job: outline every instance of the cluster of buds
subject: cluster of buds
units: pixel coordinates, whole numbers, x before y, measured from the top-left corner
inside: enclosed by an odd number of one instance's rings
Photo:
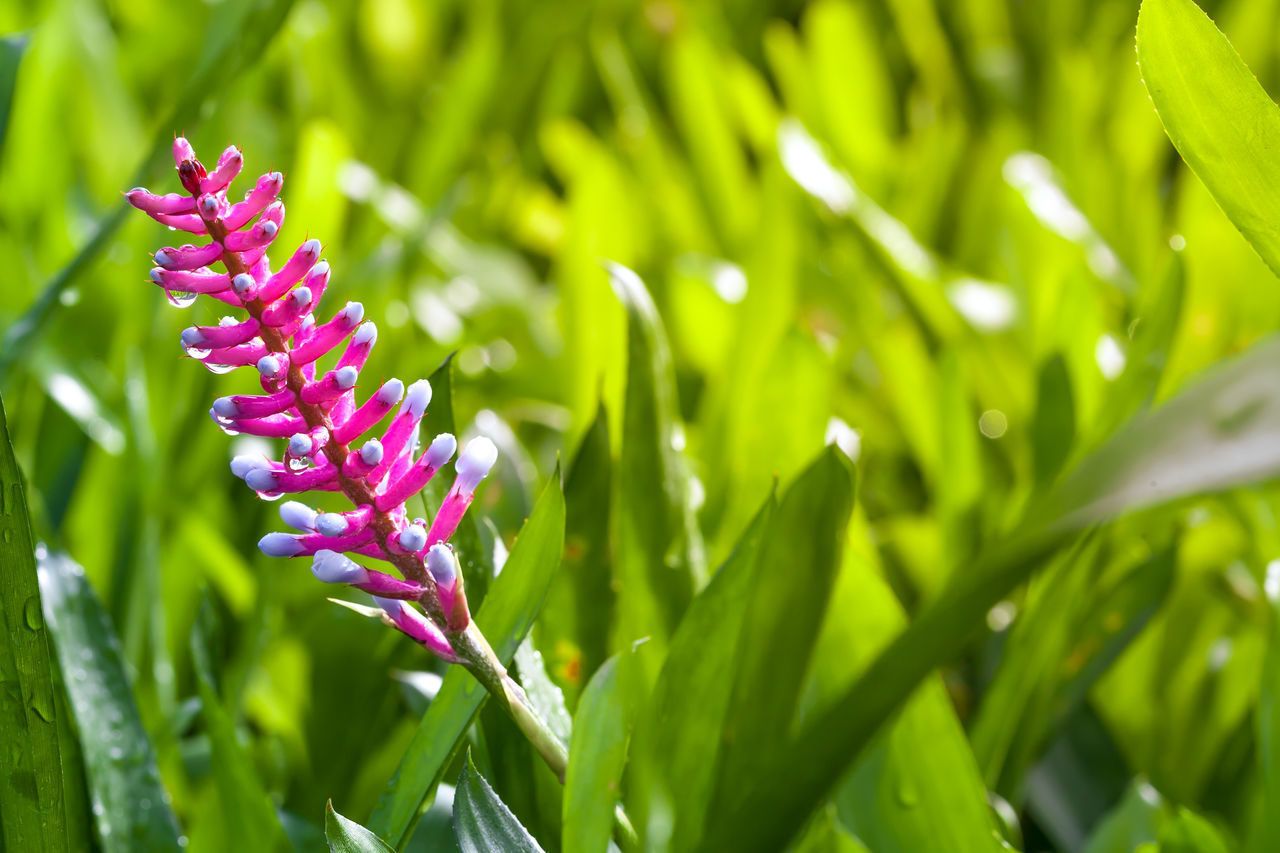
[[[259,373],[262,393],[220,397],[209,414],[225,432],[288,440],[280,460],[240,455],[231,462],[232,472],[265,500],[311,491],[341,491],[355,507],[349,511],[322,513],[299,501],[283,502],[279,515],[295,533],[271,532],[258,543],[265,554],[275,557],[312,557],[314,576],[327,583],[347,584],[372,594],[386,622],[447,661],[457,660],[446,634],[465,630],[470,618],[457,559],[448,543],[473,498],[475,489],[497,460],[494,444],[482,436],[470,442],[455,461],[456,479],[432,521],[410,517],[405,506],[453,456],[458,446],[453,435],[440,434],[422,451],[418,431],[432,394],[425,379],[406,387],[398,378],[385,381],[361,404],[357,400],[361,374],[378,334],[358,302],[349,302],[329,320],[318,324],[315,315],[331,274],[318,240],[308,239],[275,271],[267,255],[284,220],[281,172],[262,175],[241,201],[230,203],[226,191],[243,166],[242,154],[234,145],[222,153],[213,171],[207,171],[186,139],[177,138],[172,151],[185,194],[154,194],[140,187],[125,194],[130,204],[171,228],[210,238],[208,243],[157,250],[151,278],[177,307],[189,306],[200,293],[244,311],[248,317],[224,317],[217,326],[192,326],[181,333],[182,350],[217,374],[252,365]],[[401,578],[360,565],[347,555],[387,561]],[[342,353],[327,371],[316,365],[345,342]],[[365,436],[390,415],[381,437]]]

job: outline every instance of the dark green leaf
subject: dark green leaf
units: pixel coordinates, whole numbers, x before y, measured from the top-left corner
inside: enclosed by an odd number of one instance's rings
[[[104,851],[170,851],[179,846],[180,831],[159,776],[155,753],[139,716],[117,636],[104,609],[85,576],[83,569],[65,554],[55,553],[42,558],[39,569],[44,611],[53,635],[80,741],[101,844]]]
[[[370,829],[399,849],[417,821],[423,804],[436,787],[487,695],[480,683],[460,667],[451,667],[370,819]],[[561,558],[564,532],[564,503],[557,472],[543,490],[529,518],[519,534],[504,567],[475,618],[500,660],[507,665],[536,618]]]
[[[336,812],[330,799],[326,805],[325,833],[331,853],[391,853],[392,849],[368,829]]]
[[[1038,402],[1032,427],[1033,457],[1036,483],[1045,486],[1051,482],[1069,456],[1075,436],[1075,409],[1070,379],[1065,360],[1060,354],[1055,354],[1041,368],[1038,380]]]
[[[1161,853],[1227,853],[1229,848],[1217,831],[1206,819],[1185,808],[1177,808],[1175,815],[1165,822],[1159,833],[1159,845]]]
[[[541,853],[542,849],[535,840],[516,819],[476,769],[469,756],[457,783],[454,804],[454,823],[463,853],[492,853],[497,850],[506,853]]]
[[[1132,784],[1122,800],[1093,831],[1081,853],[1131,853],[1143,844],[1154,842],[1160,822],[1163,803],[1159,794],[1146,780],[1137,780]]]
[[[1192,0],[1143,0],[1138,19],[1137,40],[1139,64],[1146,87],[1169,136],[1179,152],[1231,220],[1272,270],[1280,275],[1280,232],[1275,227],[1280,218],[1280,164],[1274,155],[1280,144],[1280,112],[1224,35]]]
[[[0,645],[0,788],[0,839],[5,850],[67,850],[68,843],[50,650],[41,605],[34,546],[22,476],[12,450],[4,407],[0,400],[0,568],[0,609],[5,639]]]
[[[0,37],[0,158],[3,154],[5,136],[20,64],[31,37],[25,33],[16,33]]]

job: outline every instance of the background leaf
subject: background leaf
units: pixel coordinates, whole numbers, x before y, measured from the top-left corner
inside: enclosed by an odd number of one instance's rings
[[[389,853],[392,849],[365,828],[337,813],[332,806],[332,802],[328,802],[326,806],[325,833],[331,853]]]

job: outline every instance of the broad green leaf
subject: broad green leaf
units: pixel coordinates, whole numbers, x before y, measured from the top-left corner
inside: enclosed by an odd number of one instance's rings
[[[689,849],[698,842],[712,794],[716,768],[733,684],[731,677],[755,574],[760,548],[777,504],[772,494],[745,530],[733,552],[691,604],[674,637],[646,711],[637,724],[634,750],[637,779],[632,815],[651,844],[668,843],[672,849]]]
[[[3,155],[5,138],[10,110],[20,64],[31,37],[25,33],[16,33],[0,37],[0,156]]]
[[[822,717],[806,727],[786,755],[758,778],[777,780],[761,784],[741,806],[735,831],[745,837],[755,831],[764,847],[781,845],[798,830],[814,805],[932,668],[946,660],[966,637],[981,624],[988,610],[1080,529],[1109,520],[1122,513],[1196,493],[1214,492],[1280,474],[1280,379],[1273,367],[1280,358],[1280,340],[1271,338],[1218,368],[1158,409],[1136,417],[1100,448],[1084,458],[1062,484],[1029,510],[1016,535],[991,549],[929,605]]]
[[[668,641],[695,590],[705,581],[703,546],[691,505],[691,484],[683,452],[683,428],[679,424],[671,353],[654,303],[639,276],[616,263],[609,268],[614,291],[626,309],[628,324],[628,352],[626,396],[618,477],[617,542],[615,577],[618,599],[617,644],[621,646],[646,636],[654,643],[651,667],[659,664]]]
[[[571,741],[563,802],[563,825],[562,850],[566,853],[593,853],[608,847],[614,823],[614,813],[621,794],[621,782],[632,724],[639,705],[636,689],[635,655],[645,653],[641,647],[620,654],[608,660],[593,676],[583,693],[578,709]]]
[[[326,805],[325,833],[331,853],[391,853],[392,848],[367,829],[336,812],[330,799]]]
[[[1280,219],[1280,165],[1274,155],[1280,143],[1280,111],[1224,35],[1192,0],[1143,0],[1137,23],[1137,53],[1143,80],[1170,139],[1197,177],[1206,185],[1216,202],[1273,271],[1280,275],[1280,233],[1275,226]]]
[[[191,652],[201,700],[201,713],[210,741],[212,772],[223,814],[235,817],[222,823],[228,848],[247,850],[291,851],[292,847],[276,813],[275,809],[258,776],[251,757],[239,741],[234,720],[219,696],[215,685],[211,658],[205,637],[213,616],[207,599],[191,635]]]
[[[0,645],[0,786],[0,846],[7,850],[66,850],[68,846],[59,739],[52,674],[52,657],[44,620],[37,577],[36,555],[21,472],[12,451],[4,405],[0,400],[0,567],[0,612],[5,640]]]
[[[403,846],[420,814],[421,808],[438,784],[488,693],[464,668],[454,666],[448,672],[369,821],[369,828],[398,849]],[[517,538],[501,574],[495,580],[475,619],[503,664],[508,665],[541,608],[562,553],[564,530],[564,503],[557,472],[543,490],[531,514]]]
[[[159,776],[155,752],[140,719],[118,639],[109,618],[81,568],[65,553],[44,554],[38,569],[45,616],[53,636],[79,738],[101,846],[106,851],[170,851],[179,846],[180,831]]]
[[[454,823],[463,853],[491,853],[498,850],[507,853],[541,853],[542,849],[535,840],[518,821],[476,769],[469,754],[455,790],[454,809]]]

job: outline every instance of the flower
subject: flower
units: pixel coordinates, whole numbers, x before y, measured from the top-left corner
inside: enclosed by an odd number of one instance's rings
[[[465,630],[469,617],[455,558],[445,546],[473,499],[475,489],[496,462],[497,450],[486,437],[472,440],[457,458],[454,483],[432,523],[410,518],[405,506],[453,456],[458,444],[451,434],[438,435],[420,455],[419,430],[431,398],[431,385],[423,379],[406,386],[398,379],[390,379],[360,403],[360,374],[378,337],[375,324],[365,321],[363,305],[351,301],[323,324],[315,317],[332,272],[318,240],[305,240],[277,270],[267,257],[284,221],[283,174],[272,171],[260,177],[240,202],[231,203],[226,193],[244,165],[240,149],[227,147],[211,172],[200,162],[188,141],[177,137],[172,150],[184,193],[155,194],[139,187],[125,194],[130,203],[164,225],[209,239],[205,244],[163,248],[155,253],[151,281],[164,289],[172,303],[185,308],[201,294],[241,310],[244,316],[227,316],[216,326],[189,326],[179,340],[185,353],[218,374],[244,365],[257,368],[263,393],[223,396],[214,401],[209,415],[226,433],[288,439],[280,459],[240,456],[231,461],[231,471],[264,499],[312,491],[339,491],[353,502],[351,511],[321,514],[297,500],[282,503],[280,517],[294,532],[269,532],[258,545],[272,557],[313,556],[313,573],[322,582],[347,584],[372,593],[394,626],[445,659],[455,660],[443,632]],[[345,554],[388,561],[404,579],[364,567]],[[343,351],[326,371],[317,365],[341,346]],[[390,421],[379,437],[368,434],[390,414]],[[418,602],[427,612],[425,616],[407,602]]]

